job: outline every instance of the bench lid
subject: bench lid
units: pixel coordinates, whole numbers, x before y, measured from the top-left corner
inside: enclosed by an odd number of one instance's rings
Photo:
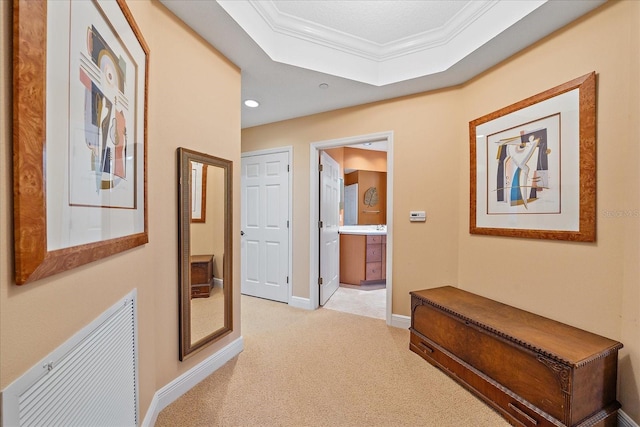
[[[450,286],[410,292],[413,298],[431,305],[511,341],[569,365],[579,367],[603,357],[623,347],[621,343],[599,335],[523,310]],[[413,311],[418,304],[414,302],[411,307]]]

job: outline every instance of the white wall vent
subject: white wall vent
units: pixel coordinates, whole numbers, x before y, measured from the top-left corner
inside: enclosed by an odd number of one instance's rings
[[[2,393],[2,419],[4,427],[23,426],[138,426],[138,387],[136,290],[135,289],[122,300],[109,309],[6,388]]]

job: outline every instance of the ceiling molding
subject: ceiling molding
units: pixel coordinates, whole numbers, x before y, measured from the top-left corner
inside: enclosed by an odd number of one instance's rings
[[[417,77],[391,84],[377,86],[307,68],[294,66],[270,58],[245,29],[215,0],[157,0],[240,69],[242,75],[241,92],[237,106],[241,111],[241,128],[246,128],[379,101],[460,85],[548,35],[604,4],[606,0],[558,0],[548,1],[521,19],[504,19],[501,23],[503,30],[488,26],[488,17],[496,12],[497,5],[486,11],[474,21],[475,26],[480,22],[479,30],[491,30],[498,34],[485,43],[479,43],[471,34],[472,44],[463,43],[460,47],[452,41],[442,55],[448,56],[452,50],[461,49],[470,53],[444,71]],[[373,36],[371,31],[359,32],[383,43],[400,39],[427,24],[420,20],[419,25],[385,28],[384,13],[369,17],[380,31]],[[395,61],[396,72],[413,72],[427,61],[417,54],[406,54]],[[374,63],[361,58],[361,71],[370,73],[372,79],[376,79],[379,69],[390,66],[389,62],[366,66]],[[253,32],[258,31],[274,32],[255,11],[249,14],[257,18],[250,26]],[[444,19],[430,21],[432,28],[460,19],[450,8]],[[288,4],[282,10],[299,10],[313,1],[297,0]],[[242,106],[241,101],[248,98],[259,100],[261,107],[252,109]],[[334,28],[346,28],[357,14],[343,15],[342,22]],[[498,1],[498,3],[508,3],[515,7],[530,6],[530,1]],[[419,4],[444,4],[451,8],[451,0],[428,0]],[[321,23],[331,26],[333,10],[323,16]],[[315,60],[321,65],[332,61],[331,57],[318,56]],[[247,1],[235,0],[236,6],[253,8]],[[326,49],[334,53],[338,52],[346,58],[354,56],[332,49]],[[325,89],[318,88],[321,82],[329,86]],[[295,53],[302,46],[291,46]],[[314,19],[313,14],[299,14]],[[342,2],[325,1],[342,6]],[[285,40],[284,51],[289,50]],[[393,0],[401,4],[405,0]],[[358,3],[354,0],[344,3]],[[380,0],[370,0],[374,4]]]
[[[524,2],[485,0],[468,1],[453,17],[439,27],[430,29],[383,44],[341,31],[280,11],[274,1],[254,0],[242,1],[230,0],[217,1],[251,37],[272,60],[377,86],[381,86],[441,72],[446,70],[517,22],[544,4],[548,0],[531,0]],[[381,29],[386,25],[402,25],[401,22],[380,23]]]
[[[380,43],[301,18],[280,11],[272,0],[249,0],[250,4],[273,31],[288,36],[298,38],[311,43],[336,49],[374,61],[384,61],[407,54],[444,45],[470,25],[480,16],[498,3],[494,1],[469,1],[445,25],[385,43]]]

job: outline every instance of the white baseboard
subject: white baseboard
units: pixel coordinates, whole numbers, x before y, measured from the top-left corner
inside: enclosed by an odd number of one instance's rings
[[[300,308],[308,310],[313,310],[313,307],[311,305],[311,300],[308,298],[304,298],[295,296],[291,296],[290,300],[289,301],[289,305],[293,307]]]
[[[158,414],[166,407],[237,355],[244,350],[244,346],[243,337],[241,336],[191,369],[169,383],[156,392],[153,398],[143,422],[141,423],[141,427],[151,427],[155,424]]]
[[[392,313],[390,326],[391,326],[403,329],[408,329],[411,325],[411,320],[410,316],[406,316],[402,315],[393,314]]]
[[[213,281],[213,286],[219,288],[223,289],[223,280],[220,278],[214,278]]]
[[[618,413],[618,426],[621,427],[640,427],[637,423],[632,420],[628,415],[621,410],[619,410]]]

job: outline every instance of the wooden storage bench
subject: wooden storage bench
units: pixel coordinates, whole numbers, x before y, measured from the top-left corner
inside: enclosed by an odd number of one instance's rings
[[[191,298],[208,298],[210,295],[211,288],[213,284],[213,263],[214,255],[193,255],[190,257],[191,265]]]
[[[616,399],[617,361],[621,343],[449,286],[411,292],[412,309],[410,335],[410,349],[476,394],[515,426],[616,426],[619,404]]]

